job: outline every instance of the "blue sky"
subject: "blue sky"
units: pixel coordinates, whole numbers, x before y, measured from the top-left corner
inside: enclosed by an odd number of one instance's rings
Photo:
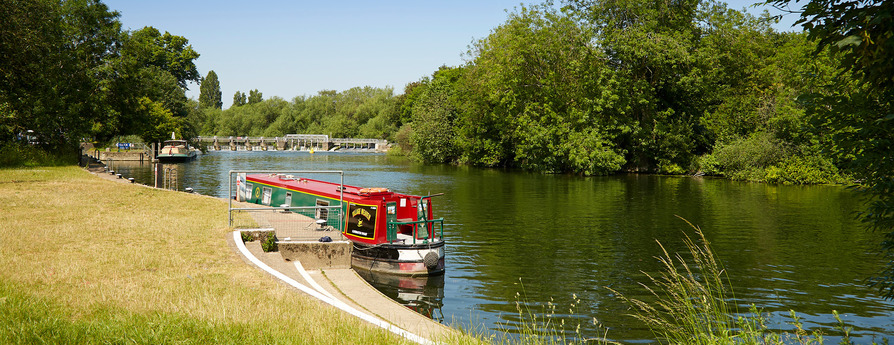
[[[485,37],[507,18],[506,8],[511,10],[521,4],[519,0],[391,1],[291,1],[280,0],[232,1],[160,0],[148,1],[126,0],[104,0],[111,10],[120,11],[123,28],[136,30],[148,25],[187,38],[195,50],[202,55],[195,62],[202,77],[212,70],[218,74],[225,109],[230,106],[234,92],[257,89],[263,93],[265,99],[276,96],[289,100],[298,95],[314,95],[321,90],[344,90],[356,86],[393,87],[396,93],[402,93],[404,86],[432,73],[441,65],[455,66],[464,63],[464,54],[473,41]],[[731,1],[730,7],[738,9],[750,5],[753,1]],[[186,95],[198,99],[198,85],[190,84]],[[795,19],[777,25],[777,29],[786,30]],[[761,9],[748,9],[753,13],[759,13]]]

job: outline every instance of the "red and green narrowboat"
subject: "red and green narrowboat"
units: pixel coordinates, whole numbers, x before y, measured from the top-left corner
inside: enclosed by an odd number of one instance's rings
[[[443,274],[445,269],[443,231],[443,218],[433,219],[432,196],[419,196],[397,193],[385,188],[363,188],[282,174],[250,174],[245,176],[246,201],[269,206],[304,207],[317,207],[315,216],[318,221],[324,221],[353,242],[352,263],[353,268],[376,272],[415,276]],[[340,211],[337,217],[330,217],[331,206]]]

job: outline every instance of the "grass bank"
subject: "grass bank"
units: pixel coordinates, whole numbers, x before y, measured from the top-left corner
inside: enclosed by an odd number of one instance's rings
[[[176,343],[391,344],[407,342],[383,330],[369,326],[343,313],[296,292],[243,262],[227,244],[226,204],[213,198],[148,188],[101,179],[77,167],[48,167],[44,168],[0,170],[0,294],[0,338],[12,343]]]

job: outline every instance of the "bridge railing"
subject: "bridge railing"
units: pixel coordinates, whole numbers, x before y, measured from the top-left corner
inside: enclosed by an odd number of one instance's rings
[[[328,150],[334,147],[339,147],[342,149],[357,149],[366,150],[387,148],[388,140],[365,138],[330,138],[326,135],[296,134],[290,134],[283,137],[242,137],[198,136],[195,141],[206,144],[213,144],[217,150],[219,147],[228,147],[232,150],[236,150],[239,147],[244,147],[247,151],[260,146],[262,151],[272,147],[277,150],[311,149],[324,150]]]

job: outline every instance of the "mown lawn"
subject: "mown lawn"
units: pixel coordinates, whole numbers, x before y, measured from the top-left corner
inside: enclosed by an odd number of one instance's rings
[[[383,344],[406,343],[403,339],[359,321],[326,305],[301,294],[248,265],[227,244],[226,202],[209,197],[154,189],[101,179],[77,167],[0,169],[0,339],[7,343],[137,343],[144,344],[171,343]]]

